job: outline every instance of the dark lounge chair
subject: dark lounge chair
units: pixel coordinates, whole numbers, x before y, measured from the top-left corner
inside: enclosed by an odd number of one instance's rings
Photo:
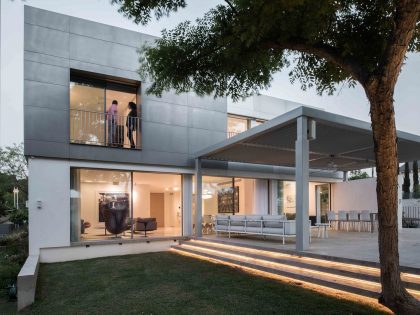
[[[104,211],[105,227],[107,231],[113,234],[117,235],[125,231],[128,227],[127,222],[128,208],[126,202],[120,202],[116,201],[108,204]]]

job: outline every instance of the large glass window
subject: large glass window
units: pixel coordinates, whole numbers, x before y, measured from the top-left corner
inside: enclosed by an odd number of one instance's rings
[[[278,213],[280,214],[284,214],[290,219],[294,219],[296,211],[296,186],[294,181],[278,181],[277,201]]]
[[[211,215],[224,214],[228,215],[237,214],[243,215],[262,214],[268,214],[268,180],[264,179],[237,178],[223,177],[203,176],[202,185],[203,215]]]
[[[264,120],[253,118],[240,116],[232,115],[228,115],[228,123],[227,128],[228,134],[228,138],[232,137],[249,129],[264,123]]]
[[[182,236],[182,220],[181,175],[105,170],[87,169],[71,169],[71,241],[77,241],[119,238],[129,238],[161,236]]]
[[[244,117],[232,116],[228,116],[228,124],[227,128],[228,132],[228,138],[232,137],[249,129],[248,119]]]
[[[132,148],[140,148],[141,133],[140,114],[140,107],[138,103],[137,87],[129,85],[119,84],[103,81],[72,76],[70,84],[70,140],[72,143],[119,147]]]

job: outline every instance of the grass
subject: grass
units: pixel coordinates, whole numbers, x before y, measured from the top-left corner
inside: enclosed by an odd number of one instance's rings
[[[296,286],[250,274],[235,268],[203,261],[169,252],[102,258],[64,263],[44,264],[40,268],[36,302],[33,306],[22,313],[25,314],[189,314],[198,312],[204,314],[369,314],[381,314],[378,310],[366,305],[324,295]]]
[[[10,302],[7,293],[7,287],[12,284],[16,284],[17,276],[28,255],[28,234],[26,228],[17,230],[10,234],[0,237],[0,314],[6,313],[10,313],[11,311],[16,309],[16,303]]]

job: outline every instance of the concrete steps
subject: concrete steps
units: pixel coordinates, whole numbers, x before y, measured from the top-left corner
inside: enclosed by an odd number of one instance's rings
[[[338,290],[373,298],[377,298],[381,288],[379,280],[380,274],[379,269],[374,266],[368,266],[370,263],[355,263],[355,261],[342,259],[339,261],[332,259],[303,256],[285,252],[268,250],[240,244],[230,244],[224,241],[220,241],[213,239],[196,238],[188,241],[183,241],[178,245],[172,246],[172,250],[176,252],[214,260],[223,263],[231,264],[274,275],[277,275],[318,285],[332,289]],[[410,270],[412,272],[403,272],[401,276],[411,294],[420,300],[420,271]]]

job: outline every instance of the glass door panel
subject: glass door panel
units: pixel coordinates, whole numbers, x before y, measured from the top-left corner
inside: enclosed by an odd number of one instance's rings
[[[114,146],[129,147],[136,147],[140,146],[138,132],[140,129],[139,107],[136,111],[137,116],[130,118],[130,124],[127,123],[127,118],[130,111],[128,104],[131,102],[136,103],[137,95],[135,88],[124,87],[119,88],[118,86],[109,85],[106,90],[106,112],[108,112],[112,105],[113,101],[117,101],[118,105],[116,105],[117,109],[117,114],[112,117],[107,118],[107,132],[108,142]],[[131,132],[129,134],[129,124],[131,128]]]
[[[317,222],[320,223],[326,223],[327,219],[327,213],[330,209],[330,184],[324,184],[320,185],[316,185],[315,187],[316,191],[316,210]]]
[[[89,84],[76,82],[70,82],[70,142],[87,144],[103,145],[105,141],[105,117],[104,113],[105,99],[105,91],[103,87],[94,86]]]

